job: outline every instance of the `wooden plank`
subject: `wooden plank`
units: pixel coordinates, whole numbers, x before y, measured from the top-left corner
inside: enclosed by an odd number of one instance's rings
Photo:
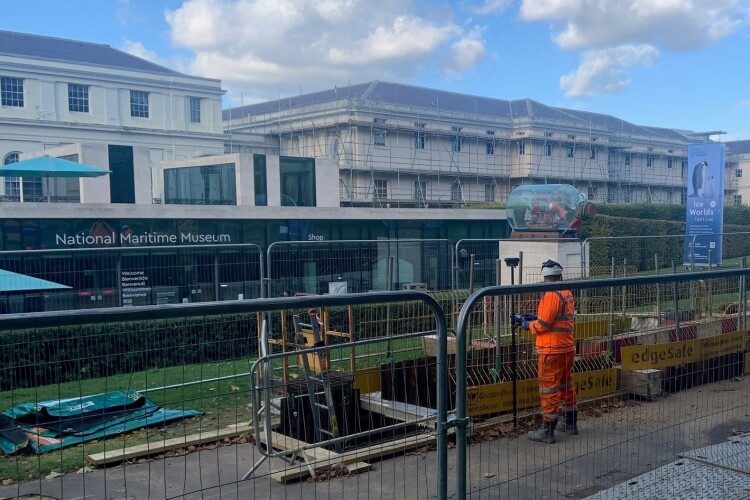
[[[339,464],[344,464],[349,472],[356,472],[369,470],[370,464],[360,462],[398,453],[436,443],[436,437],[428,434],[422,435],[405,437],[392,441],[375,444],[367,448],[347,451],[341,454],[336,454],[336,461],[328,460],[314,463],[315,470],[322,471]],[[290,467],[280,470],[272,471],[271,476],[274,480],[281,483],[307,476],[309,472],[308,468],[303,465]]]
[[[159,441],[155,441],[140,445],[125,448],[113,449],[100,453],[88,455],[86,460],[89,465],[101,465],[133,459],[156,454],[175,449],[219,441],[228,437],[235,437],[241,434],[253,432],[253,426],[248,423],[242,423],[215,430],[210,430],[196,434]],[[278,426],[278,421],[273,424]]]
[[[436,416],[436,410],[416,405],[395,401],[381,399],[379,395],[371,394],[363,394],[360,399],[360,405],[363,409],[380,414],[389,418],[403,422],[412,422],[425,417]],[[434,419],[421,422],[426,425],[434,424]]]

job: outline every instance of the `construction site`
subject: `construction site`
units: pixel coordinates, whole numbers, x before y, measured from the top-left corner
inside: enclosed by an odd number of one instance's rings
[[[461,94],[400,84],[377,81],[224,110],[224,124],[231,138],[228,147],[232,151],[251,150],[252,144],[243,142],[243,137],[264,136],[278,141],[279,154],[336,160],[340,170],[339,183],[341,206],[414,207],[455,207],[505,202],[512,189],[523,184],[565,183],[573,185],[593,202],[624,203],[684,204],[686,198],[688,145],[707,141],[712,132],[695,132],[636,125],[610,115],[553,107],[529,99],[505,100]],[[734,203],[738,194],[737,161],[730,146],[724,195],[728,203]]]

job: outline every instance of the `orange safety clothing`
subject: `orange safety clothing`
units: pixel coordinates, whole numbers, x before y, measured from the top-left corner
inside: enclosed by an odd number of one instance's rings
[[[537,313],[537,320],[529,323],[529,331],[536,336],[536,345],[538,356],[538,375],[542,414],[545,421],[557,421],[560,406],[566,411],[576,410],[576,396],[573,379],[573,365],[575,354],[573,331],[575,319],[575,305],[572,293],[568,290],[545,292],[540,302]]]
[[[536,320],[529,323],[529,331],[536,336],[536,346],[538,354],[550,354],[570,352],[575,352],[575,345],[573,337],[573,329],[575,318],[575,305],[572,293],[568,290],[545,292],[539,304]]]
[[[573,378],[573,367],[575,351],[551,354],[539,354],[539,364],[538,375],[542,414],[545,421],[557,421],[559,409],[561,405],[564,411],[575,411],[577,402]]]

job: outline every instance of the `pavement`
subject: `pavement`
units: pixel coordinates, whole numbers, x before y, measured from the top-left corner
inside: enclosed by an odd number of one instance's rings
[[[750,437],[744,435],[750,431],[750,378],[737,378],[693,388],[652,401],[632,401],[595,407],[581,413],[578,436],[557,433],[558,443],[551,445],[531,442],[523,437],[516,437],[510,422],[477,432],[468,453],[468,498],[552,499],[689,498],[750,498]],[[53,499],[154,499],[175,498],[198,499],[316,499],[323,498],[360,499],[436,499],[436,451],[424,448],[374,462],[372,471],[319,481],[303,480],[284,485],[270,479],[270,470],[284,468],[280,459],[265,460],[251,478],[242,482],[241,477],[262,457],[252,444],[222,446],[176,457],[129,464],[0,487],[0,499],[42,495]],[[449,450],[449,496],[455,498],[455,447]]]

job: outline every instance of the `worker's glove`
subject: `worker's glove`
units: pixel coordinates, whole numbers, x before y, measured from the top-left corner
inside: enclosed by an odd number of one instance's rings
[[[526,313],[522,315],[524,321],[536,321],[538,318],[536,314],[530,313]]]
[[[521,326],[523,322],[525,319],[521,313],[515,313],[511,314],[511,322],[513,326]]]
[[[530,322],[528,320],[524,320],[521,324],[521,327],[525,330],[529,330],[530,326]]]

